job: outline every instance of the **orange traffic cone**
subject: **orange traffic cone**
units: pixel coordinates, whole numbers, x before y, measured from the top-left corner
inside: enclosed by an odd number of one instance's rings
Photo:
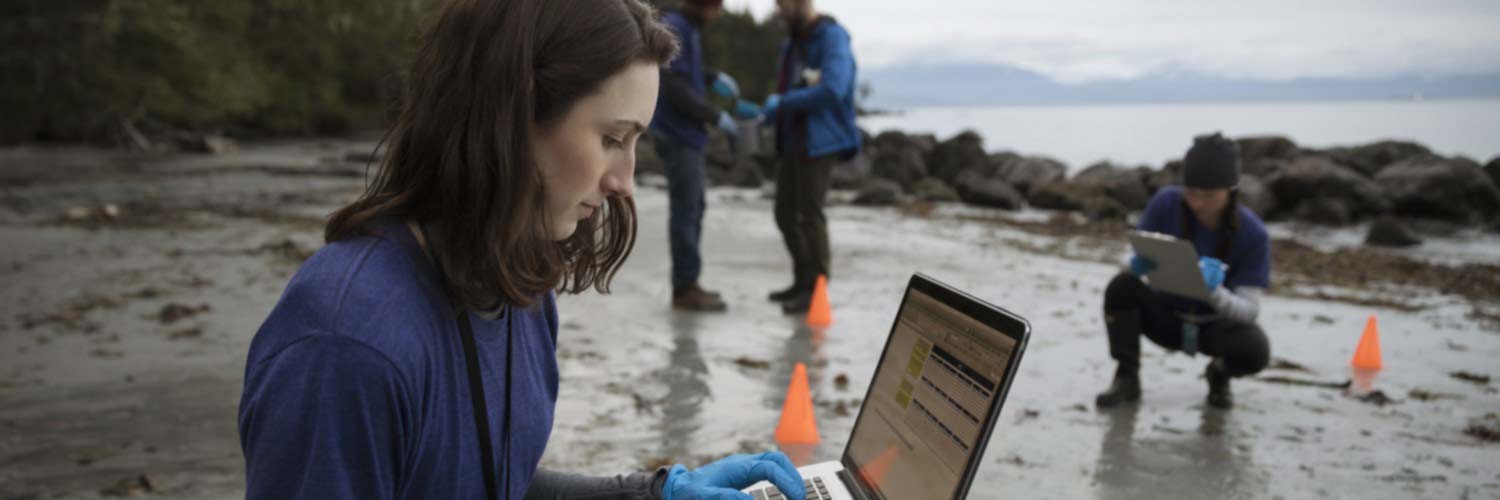
[[[1357,369],[1372,370],[1379,370],[1383,367],[1379,344],[1377,319],[1372,314],[1368,321],[1351,362],[1352,366]]]
[[[784,404],[779,424],[775,432],[775,441],[780,444],[814,444],[820,441],[815,419],[813,403],[810,392],[806,369],[804,363],[796,363]]]
[[[820,275],[817,279],[812,300],[806,318],[806,322],[809,326],[816,327],[827,327],[833,322],[831,307],[828,297],[827,290],[827,281],[825,275]]]

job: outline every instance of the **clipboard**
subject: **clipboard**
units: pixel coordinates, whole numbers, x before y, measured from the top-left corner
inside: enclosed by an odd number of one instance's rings
[[[1153,261],[1157,266],[1146,274],[1145,278],[1154,290],[1204,302],[1209,302],[1210,292],[1203,280],[1203,276],[1198,264],[1199,257],[1194,247],[1190,242],[1166,234],[1136,230],[1132,230],[1128,235],[1130,243],[1137,254]]]

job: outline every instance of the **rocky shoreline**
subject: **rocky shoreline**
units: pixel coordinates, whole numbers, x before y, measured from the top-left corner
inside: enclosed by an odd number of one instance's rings
[[[1484,164],[1462,156],[1441,156],[1419,142],[1381,141],[1363,145],[1322,149],[1303,147],[1281,136],[1236,137],[1243,162],[1239,200],[1268,221],[1294,221],[1337,228],[1371,221],[1366,241],[1370,245],[1403,247],[1421,244],[1423,236],[1444,236],[1471,229],[1500,233],[1500,156]],[[1117,165],[1106,161],[1088,165],[1069,177],[1070,166],[1054,159],[1008,151],[990,152],[979,134],[969,131],[941,140],[932,135],[889,130],[865,137],[865,149],[859,157],[838,167],[833,178],[834,189],[856,190],[853,202],[862,205],[897,205],[915,201],[954,202],[1005,210],[1030,208],[1079,213],[1092,221],[1121,220],[1142,209],[1157,190],[1178,182],[1182,166],[1180,159],[1158,167]],[[737,155],[728,138],[716,135],[708,148],[710,184],[758,188],[774,175],[774,158],[764,153]],[[646,137],[637,148],[638,172],[660,172],[662,167]],[[772,144],[767,130],[760,130],[759,144]]]

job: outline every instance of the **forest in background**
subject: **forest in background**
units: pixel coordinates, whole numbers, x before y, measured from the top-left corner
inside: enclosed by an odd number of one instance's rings
[[[328,135],[383,128],[400,98],[402,76],[421,25],[436,11],[442,0],[12,0],[0,3],[0,110],[0,144],[33,141],[80,141],[117,145],[140,145],[132,138],[164,136],[184,131],[205,131],[237,138]],[[775,19],[756,20],[749,12],[727,12],[704,32],[706,65],[727,71],[738,79],[747,98],[761,101],[773,86],[776,60],[784,30]],[[656,2],[670,8],[677,2]]]

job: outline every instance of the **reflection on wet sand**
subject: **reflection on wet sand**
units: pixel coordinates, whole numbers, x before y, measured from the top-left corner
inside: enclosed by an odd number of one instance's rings
[[[693,314],[676,314],[669,317],[673,338],[667,366],[663,369],[661,378],[667,387],[667,395],[662,401],[661,413],[662,450],[660,457],[675,457],[680,460],[693,455],[696,433],[701,425],[699,418],[704,401],[711,398],[712,394],[706,380],[708,370],[700,350],[698,337],[701,324],[701,316]]]
[[[1137,435],[1140,404],[1108,410],[1109,427],[1103,438],[1094,480],[1099,499],[1173,498],[1259,498],[1265,496],[1267,474],[1256,465],[1249,454],[1251,447],[1241,441],[1245,433],[1236,429],[1233,413],[1203,408],[1197,429],[1174,428],[1164,419],[1147,419],[1139,425],[1149,425],[1141,437]]]

